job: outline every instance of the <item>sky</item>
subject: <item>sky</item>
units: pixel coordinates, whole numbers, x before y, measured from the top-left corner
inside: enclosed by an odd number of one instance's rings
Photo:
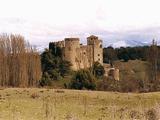
[[[136,40],[140,42],[146,42],[150,41],[154,38],[158,41],[160,41],[160,13],[159,15],[160,7],[160,0],[0,0],[0,33],[11,33],[20,34],[24,36],[31,44],[40,45],[48,44],[48,42],[53,41],[61,40],[65,37],[78,37],[84,42],[86,37],[92,34],[99,36],[105,43],[107,45],[109,45],[117,42],[122,43],[122,41],[129,41]]]

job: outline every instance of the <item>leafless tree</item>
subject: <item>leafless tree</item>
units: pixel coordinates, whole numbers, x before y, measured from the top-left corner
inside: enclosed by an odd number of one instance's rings
[[[35,49],[33,49],[31,45],[25,41],[24,37],[23,37],[20,35],[12,35],[14,34],[9,35],[5,34],[1,34],[0,37],[0,85],[3,86],[23,87],[33,86],[37,85],[37,81],[40,80],[41,76],[41,68],[40,57],[38,53]]]

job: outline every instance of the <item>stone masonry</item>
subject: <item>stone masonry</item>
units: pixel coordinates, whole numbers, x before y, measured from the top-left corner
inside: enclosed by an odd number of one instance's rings
[[[63,52],[63,59],[67,60],[68,61],[72,64],[71,69],[77,71],[75,70],[83,69],[91,67],[94,63],[98,61],[102,66],[103,64],[103,53],[102,40],[101,40],[96,36],[92,35],[88,37],[87,38],[87,45],[84,45],[80,44],[80,42],[79,38],[66,38],[63,40],[62,41],[54,42],[56,45],[57,46],[62,48]],[[116,74],[116,76],[119,75],[119,71],[117,71],[117,68],[115,72],[113,68],[112,69],[104,66],[107,75],[107,77],[109,73],[113,73],[113,75]],[[119,80],[119,76],[115,78],[117,79],[115,80]],[[108,72],[109,71],[111,72]]]

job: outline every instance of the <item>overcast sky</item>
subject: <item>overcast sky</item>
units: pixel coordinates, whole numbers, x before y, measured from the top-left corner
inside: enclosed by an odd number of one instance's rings
[[[83,41],[88,35],[93,34],[97,35],[101,38],[106,40],[113,41],[127,39],[131,39],[130,36],[136,39],[143,40],[149,40],[153,38],[159,40],[160,36],[160,0],[0,0],[0,33],[18,33],[24,35],[27,40],[34,44],[38,42],[40,44],[46,43],[49,41],[60,40],[66,37],[80,37]]]

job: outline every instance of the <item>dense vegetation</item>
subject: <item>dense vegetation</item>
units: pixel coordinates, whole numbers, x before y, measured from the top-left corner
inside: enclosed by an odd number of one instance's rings
[[[5,86],[20,87],[24,87],[37,86],[41,77],[41,66],[40,57],[38,53],[34,48],[27,43],[23,37],[19,35],[11,35],[4,34],[0,35],[0,86]]]
[[[46,49],[41,55],[41,59],[42,69],[43,73],[42,78],[40,82],[40,85],[43,86],[48,85],[52,85],[52,82],[55,80],[60,80],[70,73],[71,72],[70,69],[71,63],[62,59],[62,49],[58,47],[54,46],[56,45],[52,43],[49,44],[49,49]]]
[[[95,78],[92,73],[88,70],[80,70],[76,72],[75,73],[73,76],[72,80],[70,84],[70,88],[76,89],[80,89],[80,90],[84,89],[88,89],[95,90],[96,89]]]
[[[149,48],[149,46],[138,46],[140,47],[136,46],[138,47],[125,47],[127,48],[122,47],[118,48],[108,47],[103,49],[104,63],[108,63],[117,60],[122,60],[126,62],[129,60],[135,60],[137,59],[146,61],[147,59],[147,55]],[[158,47],[159,49],[160,51],[160,47]]]

